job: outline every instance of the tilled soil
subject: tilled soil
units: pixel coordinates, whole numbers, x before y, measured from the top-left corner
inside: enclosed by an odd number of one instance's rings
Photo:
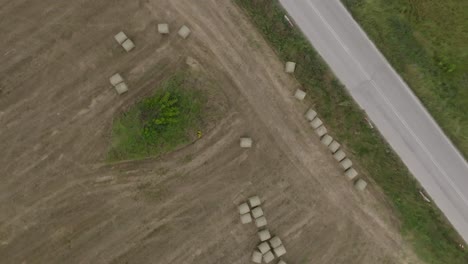
[[[294,78],[284,73],[282,64],[239,8],[229,1],[150,0],[146,1],[34,1],[18,0],[0,3],[0,23],[2,55],[0,87],[0,258],[2,263],[250,263],[250,256],[258,241],[254,224],[240,225],[237,206],[253,194],[262,198],[269,229],[283,240],[288,253],[283,258],[289,263],[406,263],[412,255],[400,237],[396,218],[377,187],[371,186],[362,193],[354,190],[332,157],[302,117],[308,106],[291,97],[298,85]],[[216,80],[220,100],[221,118],[212,121],[201,139],[172,153],[153,159],[107,164],[112,119],[151,92],[159,83],[185,64],[188,57],[191,65]],[[120,71],[131,90],[119,97],[108,83],[108,77]],[[112,37],[122,29],[136,43],[136,49],[127,54]],[[239,137],[245,135],[255,139],[252,149],[239,149]],[[184,23],[192,29],[192,34],[184,41],[175,32]],[[160,36],[156,24],[161,22],[169,22],[171,31],[170,36]]]

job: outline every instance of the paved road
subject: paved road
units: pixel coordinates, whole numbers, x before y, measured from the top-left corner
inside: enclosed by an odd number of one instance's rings
[[[321,55],[360,106],[366,111],[371,120],[429,194],[463,238],[468,243],[468,164],[448,139],[409,88],[395,72],[343,6],[338,0],[280,0],[280,2],[316,49]]]

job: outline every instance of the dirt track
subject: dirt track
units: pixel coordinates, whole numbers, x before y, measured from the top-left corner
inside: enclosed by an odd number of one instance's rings
[[[308,106],[296,101],[291,95],[297,84],[293,78],[283,73],[283,65],[237,7],[229,1],[75,1],[1,1],[0,25],[3,62],[0,66],[0,138],[2,153],[0,157],[0,257],[3,263],[247,263],[257,240],[254,225],[241,226],[236,206],[252,194],[259,194],[265,201],[264,208],[270,230],[282,238],[288,251],[285,260],[289,263],[403,263],[412,255],[403,244],[397,230],[398,224],[378,190],[372,186],[363,193],[357,193],[345,179],[340,169],[301,116]],[[147,94],[181,65],[188,56],[195,58],[202,69],[219,83],[219,92],[224,93],[226,112],[213,129],[206,132],[202,139],[187,147],[158,159],[109,165],[105,163],[112,118]],[[121,71],[130,88],[129,94],[118,97],[108,84],[108,76]],[[137,48],[127,55],[111,36],[122,29],[135,41]],[[256,141],[253,149],[243,150],[238,147],[238,138],[247,133]],[[185,42],[176,36],[175,32],[185,22],[194,32]],[[173,34],[162,38],[156,31],[157,22],[169,22]]]

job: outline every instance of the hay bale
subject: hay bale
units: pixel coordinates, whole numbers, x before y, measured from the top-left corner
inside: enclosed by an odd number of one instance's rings
[[[191,34],[191,30],[186,26],[184,25],[179,29],[178,34],[178,35],[184,39],[185,39]]]
[[[251,138],[243,137],[241,138],[240,139],[240,147],[243,148],[251,148],[253,143],[253,140]]]
[[[307,120],[311,121],[317,116],[317,112],[315,111],[311,108],[306,112],[305,116]]]
[[[366,188],[367,184],[367,182],[361,179],[360,179],[356,181],[354,185],[357,190],[362,191]]]
[[[259,197],[257,196],[252,196],[254,197],[250,197],[248,200],[249,203],[251,208],[258,206],[261,204],[261,201]]]
[[[269,242],[272,248],[274,248],[279,247],[282,243],[282,242],[278,236],[276,236],[272,238],[269,241]]]
[[[123,80],[122,76],[118,73],[117,73],[113,75],[109,78],[109,80],[111,84],[111,85],[115,87],[118,84],[122,82],[123,82]]]
[[[127,85],[123,82],[120,83],[115,86],[115,89],[119,95],[120,95],[127,92],[128,90],[128,89]]]
[[[255,219],[260,217],[264,215],[263,211],[261,207],[256,207],[252,209],[252,215]]]
[[[335,140],[328,146],[328,149],[333,153],[334,153],[340,148],[340,144]]]
[[[275,253],[276,257],[280,257],[284,255],[285,253],[286,255],[286,250],[284,246],[282,245],[280,245],[280,246],[273,249],[274,253]]]
[[[329,146],[333,140],[333,138],[329,135],[324,135],[321,139],[322,144],[326,145],[324,146]]]
[[[275,257],[271,251],[269,251],[263,255],[263,260],[265,263],[269,263],[274,260]]]
[[[317,129],[319,127],[323,124],[322,120],[319,118],[317,117],[311,121],[310,124],[313,129]]]
[[[250,214],[251,213],[245,213],[247,214],[242,214],[240,217],[242,225],[243,224],[251,223],[252,222],[252,218]]]
[[[254,250],[254,251],[252,255],[252,259],[251,257],[252,262],[257,263],[261,263],[262,259],[262,255],[258,250]]]
[[[334,159],[339,162],[345,158],[346,156],[346,155],[342,150],[338,150],[335,154],[333,154]]]
[[[158,24],[158,32],[161,34],[169,34],[169,28],[168,24],[164,23],[162,24]]]
[[[126,52],[128,52],[135,48],[135,45],[132,40],[128,39],[126,40],[122,43],[122,47],[124,48]]]
[[[267,225],[267,221],[265,217],[263,216],[260,217],[255,219],[255,223],[258,229],[259,228],[260,228]]]
[[[318,136],[320,137],[324,136],[327,132],[327,128],[326,130],[325,126],[321,125],[323,126],[318,127],[315,131]]]
[[[282,260],[281,260],[276,264],[286,264],[286,262]]]
[[[358,174],[358,172],[353,168],[349,168],[349,169],[345,171],[345,175],[349,180],[353,180]]]
[[[293,62],[288,61],[287,63],[286,61],[285,68],[285,72],[288,73],[294,73],[296,65],[296,64],[297,63]]]
[[[352,166],[352,161],[348,158],[343,159],[340,163],[341,167],[346,171],[348,169]]]
[[[258,233],[259,238],[262,242],[267,240],[271,238],[270,231],[269,233],[268,229],[263,229],[265,230],[260,230]]]
[[[306,94],[306,92],[300,89],[297,89],[295,92],[294,96],[299,100],[301,101],[305,98]]]
[[[268,243],[267,242],[264,242],[260,243],[257,247],[262,254],[264,254],[269,251],[270,251],[270,247]]]
[[[115,40],[121,45],[124,41],[128,39],[128,38],[125,33],[121,31],[122,32],[117,33],[114,37]]]
[[[239,205],[239,212],[241,215],[244,214],[248,213],[250,210],[250,209],[247,203],[242,203],[244,204]]]

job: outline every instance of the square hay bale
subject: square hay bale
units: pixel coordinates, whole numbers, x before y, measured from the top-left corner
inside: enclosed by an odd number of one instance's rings
[[[250,209],[247,203],[242,203],[244,204],[239,205],[239,212],[241,215],[250,212]]]
[[[326,145],[324,146],[329,146],[333,140],[333,138],[329,135],[324,135],[321,139],[322,144]]]
[[[264,254],[269,251],[270,251],[270,247],[268,243],[267,242],[263,242],[261,243],[257,246],[257,247],[259,251],[263,254]]]
[[[310,124],[313,129],[317,129],[319,127],[323,124],[322,120],[319,118],[317,117],[311,121]]]
[[[367,184],[367,182],[361,179],[358,179],[355,183],[354,185],[357,190],[362,191],[366,188]]]
[[[122,44],[125,40],[129,39],[128,38],[125,33],[121,31],[122,32],[117,33],[114,37],[115,40],[120,44]]]
[[[278,236],[276,236],[272,238],[269,241],[269,242],[272,248],[274,248],[279,247],[282,243],[282,242]]]
[[[348,169],[352,166],[352,161],[348,158],[346,158],[340,162],[341,167],[346,171]]]
[[[276,257],[280,257],[284,255],[285,253],[286,255],[286,250],[284,246],[282,245],[280,245],[280,246],[273,249],[274,253],[275,253]]]
[[[158,24],[158,32],[161,34],[169,34],[169,28],[168,24],[164,23],[160,24]]]
[[[286,61],[285,68],[285,72],[288,73],[294,73],[296,65],[296,64],[297,63],[293,62],[288,61],[287,63]]]
[[[282,260],[281,260],[276,264],[286,264],[286,262]]]
[[[262,216],[260,217],[255,219],[255,223],[258,229],[259,228],[260,228],[267,225],[267,221],[265,217],[266,216]]]
[[[270,231],[269,233],[268,229],[263,229],[265,230],[260,230],[258,233],[259,238],[262,242],[267,240],[271,238]]]
[[[122,47],[124,48],[126,52],[128,52],[135,48],[135,45],[132,40],[128,39],[126,40],[122,43]]]
[[[265,263],[269,263],[274,260],[275,257],[271,251],[269,251],[263,255],[263,260]]]
[[[260,217],[264,215],[263,211],[261,207],[256,207],[252,209],[252,215],[255,219]]]
[[[252,259],[251,257],[252,262],[257,263],[261,263],[262,259],[262,252],[261,254],[258,250],[254,250],[253,254],[252,255]]]
[[[259,197],[257,196],[252,196],[254,197],[250,197],[248,200],[249,204],[250,204],[251,208],[258,206],[261,204],[261,201]]]
[[[247,214],[242,214],[240,217],[242,225],[243,224],[251,223],[252,222],[252,218],[250,214],[251,213],[245,213]]]
[[[333,156],[335,160],[339,162],[343,160],[346,156],[346,155],[342,150],[338,150]]]
[[[294,97],[301,101],[305,98],[306,94],[306,92],[300,89],[297,89],[295,92],[294,96],[296,96]]]
[[[315,131],[317,135],[321,138],[323,136],[327,133],[327,128],[326,130],[325,126],[321,125],[323,126],[318,127]]]
[[[241,138],[240,139],[240,147],[243,148],[251,148],[253,143],[253,140],[251,138],[243,137]]]
[[[119,95],[120,95],[127,92],[128,90],[128,89],[127,85],[123,82],[120,83],[115,86],[115,89]]]
[[[305,116],[307,120],[311,121],[317,116],[317,112],[310,108],[306,113]]]
[[[186,26],[184,25],[179,29],[178,34],[178,35],[184,39],[185,39],[191,34],[191,30]]]
[[[118,84],[122,82],[123,82],[123,80],[122,76],[118,73],[117,73],[113,75],[109,78],[109,80],[111,84],[111,85],[115,87]]]
[[[335,140],[328,146],[328,149],[333,153],[334,153],[340,148],[340,144]]]
[[[358,172],[353,168],[349,168],[349,169],[345,171],[345,176],[350,180],[354,180],[354,179],[358,174]]]

